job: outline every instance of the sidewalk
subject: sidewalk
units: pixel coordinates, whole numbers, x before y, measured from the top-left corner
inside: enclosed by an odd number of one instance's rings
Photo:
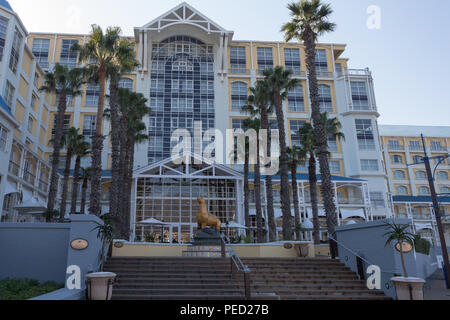
[[[442,269],[438,269],[436,273],[428,279],[425,285],[424,294],[424,300],[450,300],[450,290],[447,290],[446,287],[444,277],[442,271]]]

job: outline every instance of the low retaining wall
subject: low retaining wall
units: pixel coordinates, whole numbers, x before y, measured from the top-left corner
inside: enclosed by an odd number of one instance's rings
[[[115,245],[113,247],[113,257],[182,257],[182,252],[187,250],[190,245],[174,244],[135,243],[124,242],[120,241],[115,241]],[[294,258],[298,257],[298,253],[294,243],[290,242],[293,246],[289,249],[284,248],[284,243],[260,244],[233,244],[232,246],[240,258],[253,258],[257,257],[274,258]],[[314,245],[307,243],[302,243],[301,245],[307,248],[307,253],[308,257],[315,257]],[[118,242],[124,245],[120,248],[116,247]]]

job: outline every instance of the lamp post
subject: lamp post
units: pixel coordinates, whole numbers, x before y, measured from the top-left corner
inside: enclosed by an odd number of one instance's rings
[[[441,219],[440,206],[438,201],[436,192],[435,188],[434,179],[430,164],[430,159],[427,154],[423,133],[421,136],[423,145],[424,152],[424,156],[423,160],[425,165],[428,178],[433,205],[439,235],[443,257],[444,263],[444,271],[447,289],[450,289],[450,283],[449,285],[450,275],[449,257],[448,253]]]

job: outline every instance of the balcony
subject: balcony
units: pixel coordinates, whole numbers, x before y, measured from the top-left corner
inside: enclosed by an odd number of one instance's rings
[[[432,145],[430,148],[432,152],[447,152],[447,148],[443,146],[438,146],[440,145],[436,146]]]
[[[9,173],[10,173],[17,177],[19,176],[19,173],[20,169],[19,165],[18,165],[12,161],[10,161],[9,164],[9,171],[8,169]]]
[[[333,72],[326,72],[322,71],[318,71],[316,72],[317,78],[333,78],[334,74]]]
[[[369,69],[368,68],[366,69],[345,69],[345,74],[349,76],[371,76],[371,73]]]
[[[386,145],[387,150],[390,151],[405,151],[405,147],[401,145]]]
[[[338,200],[338,204],[349,205],[353,205],[355,204],[360,205],[364,204],[364,200],[360,197],[342,197],[344,198],[339,197]]]
[[[250,72],[250,70],[245,67],[235,66],[231,66],[231,68],[229,70],[229,74],[249,74]]]
[[[31,173],[27,171],[25,173],[24,171],[23,180],[24,180],[28,183],[32,185],[34,185],[36,177]]]

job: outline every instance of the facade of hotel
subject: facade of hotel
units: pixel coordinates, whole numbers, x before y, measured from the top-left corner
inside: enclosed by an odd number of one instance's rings
[[[178,141],[171,141],[172,132],[185,127],[193,137],[199,123],[202,132],[214,128],[226,135],[226,129],[240,129],[245,115],[239,112],[247,97],[249,88],[262,78],[262,70],[280,65],[290,69],[301,84],[291,92],[283,105],[288,143],[292,145],[298,144],[297,130],[305,123],[310,121],[311,111],[304,48],[302,44],[293,43],[235,40],[233,32],[223,28],[186,3],[183,3],[142,27],[135,28],[134,40],[140,66],[136,71],[121,80],[121,86],[142,93],[148,100],[152,113],[144,119],[148,128],[149,142],[136,147],[132,211],[133,240],[142,240],[151,228],[140,226],[139,222],[150,217],[170,223],[170,238],[176,237],[178,241],[189,241],[195,231],[196,200],[199,195],[207,199],[210,212],[219,216],[223,222],[232,221],[244,224],[243,201],[243,177],[239,166],[202,159],[198,149],[187,155],[183,164],[175,164],[171,158],[171,150]],[[374,92],[373,79],[369,69],[355,70],[348,67],[348,59],[344,57],[345,44],[318,44],[316,66],[318,74],[321,109],[341,122],[345,140],[330,140],[330,168],[332,173],[340,224],[389,217],[398,212],[396,183],[391,176],[385,150],[386,137],[382,137],[377,120],[379,116]],[[77,54],[69,50],[74,43],[84,44],[89,35],[34,33],[28,35],[22,27],[22,51],[18,62],[30,58],[29,77],[25,70],[28,64],[20,63],[16,73],[10,71],[9,53],[15,41],[14,28],[19,18],[10,10],[2,8],[2,14],[10,15],[3,55],[1,82],[3,97],[10,109],[10,120],[6,120],[7,110],[1,108],[7,139],[2,166],[9,162],[18,165],[19,180],[12,179],[11,169],[3,168],[0,192],[0,202],[4,197],[6,189],[21,196],[3,209],[3,215],[15,213],[14,205],[27,200],[20,192],[24,185],[26,167],[21,157],[27,159],[27,151],[36,156],[38,164],[48,173],[48,162],[51,150],[47,143],[50,139],[56,111],[55,96],[39,94],[36,86],[32,86],[34,74],[50,70],[55,63],[77,66]],[[65,119],[65,127],[77,126],[87,139],[95,133],[95,120],[99,90],[97,86],[88,85],[83,87],[83,94],[70,100]],[[302,220],[306,226],[312,217],[306,164],[299,167],[298,186]],[[104,177],[104,212],[108,210],[108,178],[111,161],[111,149],[106,147],[103,155]],[[275,216],[280,220],[279,179],[274,176]],[[21,99],[21,77],[27,84],[27,100]],[[31,102],[34,93],[39,102],[39,113],[34,114]],[[36,117],[34,134],[29,135],[29,116]],[[31,195],[45,197],[45,193],[40,193],[39,185],[36,181]],[[21,146],[26,150],[25,154],[10,151]],[[11,100],[7,83],[16,89]],[[105,120],[104,135],[109,133],[110,124]],[[224,142],[222,153],[216,149],[216,154],[226,154],[228,148]],[[18,104],[23,106],[24,116],[16,111]],[[90,157],[83,159],[83,168],[89,165]],[[449,134],[441,145],[447,149]],[[271,124],[276,128],[275,115],[271,115]],[[33,143],[30,148],[27,144],[27,136]],[[319,215],[325,216],[322,206]],[[255,212],[253,203],[251,211],[253,217]],[[110,146],[109,136],[105,143]]]

